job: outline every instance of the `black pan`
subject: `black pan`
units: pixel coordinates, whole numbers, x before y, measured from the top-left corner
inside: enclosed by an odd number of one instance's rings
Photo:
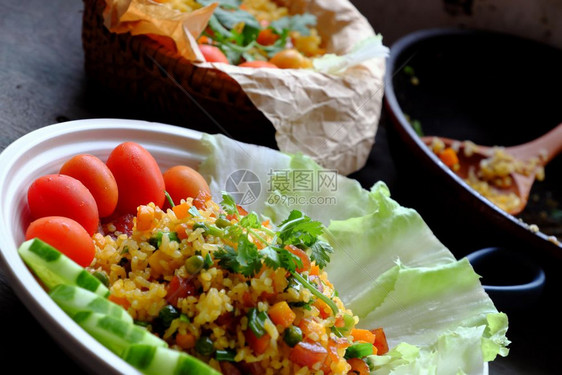
[[[388,120],[386,124],[391,154],[396,165],[402,189],[407,189],[411,201],[405,202],[419,211],[439,238],[460,257],[476,249],[491,246],[501,246],[524,252],[541,261],[562,260],[562,244],[554,239],[562,240],[562,157],[556,157],[546,168],[546,179],[534,184],[528,207],[517,217],[505,213],[471,189],[437,159],[422,143],[411,124],[417,122],[423,134],[443,136],[490,146],[498,145],[509,146],[524,143],[538,137],[562,122],[562,50],[518,37],[483,31],[452,29],[431,29],[409,34],[392,45],[387,67],[384,104]],[[530,224],[537,224],[539,232],[531,230]]]

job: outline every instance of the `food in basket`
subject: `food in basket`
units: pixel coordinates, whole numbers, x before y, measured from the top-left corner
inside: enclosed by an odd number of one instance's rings
[[[28,239],[20,248],[20,255],[43,282],[52,298],[84,329],[131,364],[146,373],[214,373],[218,370],[224,373],[312,373],[323,368],[328,373],[370,373],[379,369],[408,368],[421,370],[429,362],[448,358],[464,369],[503,352],[505,320],[479,292],[478,280],[467,262],[453,262],[433,241],[416,214],[397,205],[389,200],[382,185],[376,186],[368,196],[342,181],[348,208],[340,208],[340,215],[349,208],[356,213],[350,219],[337,221],[327,227],[296,209],[290,210],[283,220],[263,220],[256,212],[242,210],[227,193],[220,204],[213,200],[204,184],[197,195],[180,200],[165,192],[166,199],[161,208],[153,203],[142,204],[133,212],[122,212],[103,221],[103,232],[93,235],[96,251],[95,259],[84,269],[39,238]],[[437,357],[428,342],[439,336],[442,322],[424,321],[425,342],[418,347],[398,341],[385,343],[385,330],[377,329],[371,313],[378,306],[383,312],[380,318],[392,326],[384,312],[398,298],[402,303],[401,312],[410,311],[419,295],[424,298],[461,298],[468,292],[476,302],[469,308],[451,315],[447,303],[439,304],[449,323],[469,319],[461,327],[449,326],[439,346],[445,354],[451,339],[456,352],[482,347],[482,354],[460,360],[455,353]],[[363,273],[346,268],[344,260],[350,235],[355,249],[354,261],[370,254],[372,249],[388,249],[394,239],[408,237],[417,244],[435,248],[423,257],[437,265],[418,268],[396,264],[374,282],[368,278],[345,286],[342,275],[352,280]],[[378,205],[375,212],[362,217],[356,207],[357,194],[363,197],[361,208]],[[229,153],[230,146],[218,136],[216,157]],[[418,318],[412,315],[398,324],[405,327]],[[308,160],[300,156],[293,161],[304,168]],[[424,293],[404,294],[403,287],[416,289]],[[239,158],[232,157],[218,160],[223,166]],[[343,302],[344,298],[354,302],[357,313]],[[327,276],[332,274],[341,281],[335,286]],[[425,283],[429,274],[431,280],[449,281]],[[403,246],[398,246],[396,254],[404,253]],[[362,235],[351,234],[354,227]],[[389,261],[379,256],[377,263]],[[370,327],[361,326],[362,321],[369,322]],[[350,293],[350,289],[358,288],[358,293]],[[378,227],[384,232],[371,232]],[[367,250],[362,242],[370,244]]]
[[[207,62],[224,62],[239,65],[245,62],[262,61],[267,61],[279,68],[308,68],[313,66],[310,57],[322,56],[326,51],[321,47],[322,40],[316,29],[317,19],[315,15],[308,13],[290,15],[287,7],[278,5],[274,0],[245,0],[241,1],[221,1],[210,18],[208,25],[198,41],[201,51]],[[162,4],[180,12],[189,12],[214,2],[209,0],[177,1],[159,0]],[[242,66],[258,66],[249,63]]]
[[[196,9],[198,2],[173,2],[178,10],[168,3],[145,0],[85,0],[85,7],[82,38],[85,54],[86,73],[97,83],[118,93],[122,98],[149,105],[165,121],[207,132],[218,130],[240,141],[274,147],[289,153],[302,152],[312,157],[325,168],[338,170],[342,174],[347,175],[363,167],[373,146],[382,104],[385,57],[389,51],[368,21],[348,0],[321,1],[317,0],[275,1],[277,11],[286,7],[288,14],[279,13],[269,17],[276,30],[256,24],[255,20],[264,18],[264,12],[256,12],[256,17],[239,8],[242,1],[203,2],[208,5]],[[243,27],[249,32],[241,34],[232,24],[219,41],[209,28],[220,13],[221,30],[233,12],[247,14],[257,28]],[[229,56],[236,65],[206,61],[201,49],[213,51],[214,61],[224,61]],[[271,59],[277,67],[311,66],[305,69],[251,69],[247,66],[272,67]],[[246,1],[250,9],[258,9],[268,1]],[[231,43],[242,36],[249,39],[241,42]],[[221,56],[219,47],[223,47],[225,56]],[[280,49],[281,54],[274,57],[273,53]],[[176,4],[192,4],[183,8]]]

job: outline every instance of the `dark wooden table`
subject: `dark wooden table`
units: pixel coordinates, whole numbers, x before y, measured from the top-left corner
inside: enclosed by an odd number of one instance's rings
[[[158,116],[134,105],[124,105],[120,99],[88,82],[84,72],[84,60],[81,39],[81,21],[83,5],[81,1],[55,0],[30,0],[23,2],[12,0],[1,0],[0,24],[0,151],[24,134],[44,126],[63,121],[92,118],[121,118],[159,120]],[[509,312],[510,326],[508,336],[512,341],[510,357],[497,359],[490,367],[490,374],[559,374],[558,356],[562,351],[557,310],[558,283],[547,283],[547,289],[538,303],[522,311]],[[0,356],[4,369],[12,366],[26,373],[48,369],[62,373],[82,373],[86,371],[73,362],[26,309],[14,294],[4,274],[0,268],[0,321],[4,322],[0,337]],[[406,202],[415,208],[415,201],[409,200],[408,190],[401,186],[391,158],[386,140],[386,122],[384,114],[373,151],[366,166],[353,175],[367,188],[380,179],[386,181],[398,202]],[[356,0],[364,10],[370,0]],[[455,243],[448,245],[454,253]],[[470,228],[466,228],[466,234],[470,233]],[[432,228],[437,233],[440,228]]]

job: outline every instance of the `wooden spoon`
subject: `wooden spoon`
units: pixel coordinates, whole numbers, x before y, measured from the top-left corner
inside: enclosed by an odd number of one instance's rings
[[[502,148],[504,152],[511,156],[516,160],[526,163],[532,163],[533,169],[527,173],[514,172],[510,174],[512,182],[509,186],[505,186],[500,188],[495,186],[494,191],[504,194],[514,193],[519,197],[520,203],[516,207],[508,209],[508,213],[515,215],[520,213],[525,207],[528,201],[531,188],[537,176],[537,172],[551,161],[556,155],[562,151],[562,124],[559,125],[542,136],[532,141],[520,145]],[[448,138],[428,136],[426,136],[421,139],[426,145],[431,146],[436,138],[440,139],[446,147],[458,148],[459,168],[454,171],[461,178],[466,179],[471,172],[479,171],[482,160],[491,158],[494,151],[499,147],[491,147],[476,145]],[[472,154],[468,156],[465,152],[467,147],[471,147]]]

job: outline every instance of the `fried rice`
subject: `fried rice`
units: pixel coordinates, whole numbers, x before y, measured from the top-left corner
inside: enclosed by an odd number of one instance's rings
[[[192,197],[177,205],[164,211],[152,204],[139,207],[139,215],[129,218],[130,227],[112,223],[104,226],[105,231],[94,236],[96,256],[88,271],[106,274],[109,281],[110,299],[124,307],[136,322],[168,342],[171,348],[186,352],[210,364],[213,368],[228,373],[228,367],[234,365],[251,373],[278,374],[347,374],[351,368],[345,357],[346,349],[353,340],[350,331],[336,330],[342,326],[343,319],[352,317],[352,325],[357,324],[358,318],[344,306],[326,273],[313,262],[310,268],[301,272],[318,290],[333,301],[339,310],[336,315],[321,299],[316,298],[309,290],[293,280],[284,268],[273,269],[264,265],[255,275],[245,276],[221,266],[213,254],[225,246],[236,246],[227,239],[212,235],[204,227],[216,224],[219,217],[224,220],[224,212],[219,204],[209,199],[195,212]],[[304,342],[321,346],[328,354],[324,360],[309,366],[298,364],[291,360],[291,347],[284,341],[287,325],[274,324],[272,319],[265,319],[264,327],[268,341],[258,350],[249,343],[249,328],[248,313],[252,310],[271,314],[272,308],[284,304],[290,305],[291,325],[301,328]],[[202,338],[211,339],[213,352],[228,350],[233,356],[228,363],[222,362],[196,347]],[[211,261],[192,275],[186,264],[195,255]],[[162,324],[162,312],[170,305],[180,313],[168,324]],[[260,248],[264,246],[254,237],[272,238],[267,232],[257,230],[248,237]],[[225,218],[235,225],[238,219],[230,215]],[[141,210],[144,216],[142,224],[138,221]]]

